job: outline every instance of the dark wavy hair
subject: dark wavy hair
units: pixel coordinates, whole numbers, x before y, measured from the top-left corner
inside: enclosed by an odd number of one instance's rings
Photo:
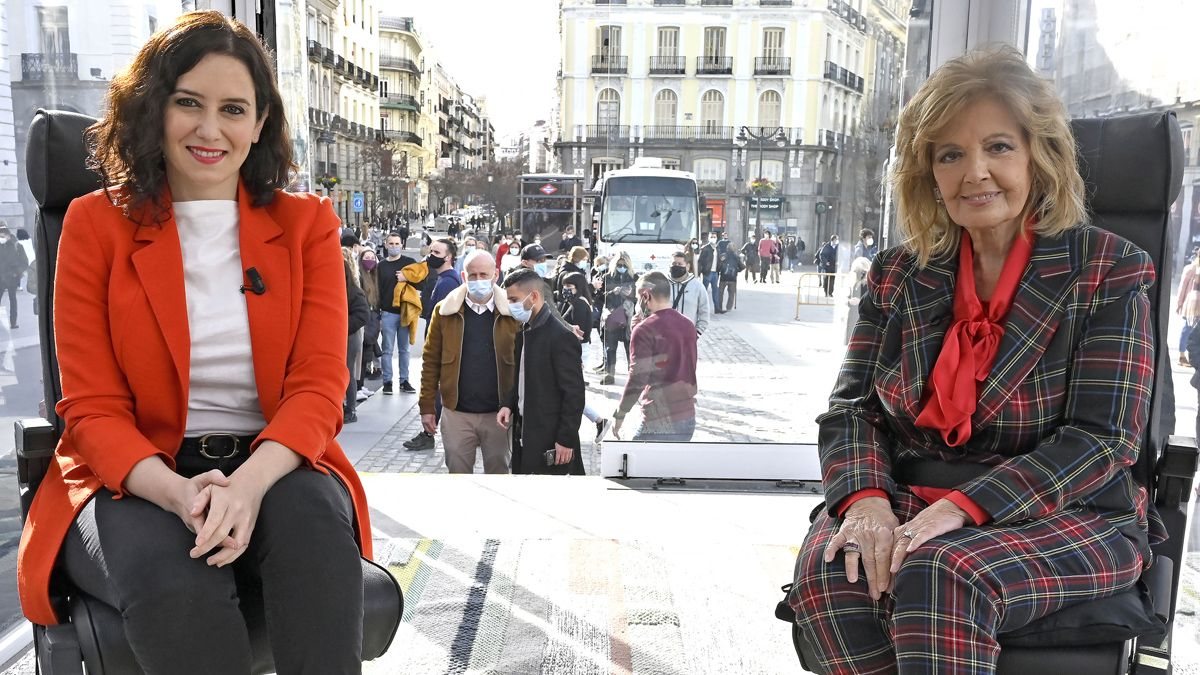
[[[166,178],[163,152],[164,110],[179,77],[194,68],[204,57],[216,53],[236,58],[246,66],[254,84],[256,120],[268,114],[257,143],[253,144],[239,172],[256,207],[272,202],[275,190],[287,187],[294,169],[290,135],[270,55],[258,38],[243,24],[212,10],[185,13],[171,26],[153,35],[126,69],[114,78],[106,95],[107,115],[86,131],[89,154],[88,166],[102,176],[105,192],[113,203],[122,206],[126,214],[141,223],[162,223],[171,208],[161,197]]]

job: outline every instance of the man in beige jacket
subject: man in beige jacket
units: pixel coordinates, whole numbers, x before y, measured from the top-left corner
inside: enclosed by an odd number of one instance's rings
[[[424,432],[432,435],[438,423],[435,410],[437,394],[441,395],[442,407],[440,424],[447,465],[450,473],[473,473],[477,449],[482,452],[485,473],[509,473],[510,453],[509,433],[495,421],[504,396],[513,386],[515,339],[521,325],[510,314],[503,290],[496,286],[497,272],[494,257],[482,251],[474,251],[465,258],[462,273],[465,284],[454,290],[434,308],[423,352],[419,405]]]

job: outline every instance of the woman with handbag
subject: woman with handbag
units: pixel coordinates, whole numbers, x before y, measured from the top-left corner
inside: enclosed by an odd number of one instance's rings
[[[630,320],[633,314],[636,297],[635,292],[636,278],[632,271],[632,264],[627,252],[621,251],[610,261],[609,272],[603,278],[604,309],[601,319],[604,332],[604,343],[606,356],[605,374],[601,381],[601,385],[610,385],[615,383],[615,367],[618,343],[623,343],[628,367],[629,355]]]

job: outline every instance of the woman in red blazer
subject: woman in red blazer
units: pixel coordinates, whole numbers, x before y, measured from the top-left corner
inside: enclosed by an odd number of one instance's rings
[[[58,623],[46,589],[56,563],[83,590],[119,609],[134,653],[146,673],[244,673],[250,670],[249,640],[237,597],[239,580],[261,580],[277,672],[360,673],[362,606],[361,555],[370,556],[370,528],[363,487],[336,441],[347,378],[344,357],[347,311],[337,218],[328,200],[285,192],[291,165],[290,137],[268,55],[250,31],[217,12],[194,12],[153,36],[109,91],[108,116],[89,130],[94,162],[107,188],[73,201],[65,218],[56,273],[54,314],[63,396],[56,408],[65,423],[54,461],[35,498],[21,541],[18,575],[23,612],[35,623]]]

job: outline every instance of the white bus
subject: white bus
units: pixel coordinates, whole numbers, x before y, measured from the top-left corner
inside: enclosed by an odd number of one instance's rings
[[[699,237],[699,195],[695,175],[690,172],[662,168],[662,159],[643,157],[637,160],[632,168],[606,171],[596,189],[600,192],[598,240],[598,254],[610,258],[620,250],[629,253],[634,271],[640,273],[655,270],[666,272],[673,253],[681,251],[688,242]]]

